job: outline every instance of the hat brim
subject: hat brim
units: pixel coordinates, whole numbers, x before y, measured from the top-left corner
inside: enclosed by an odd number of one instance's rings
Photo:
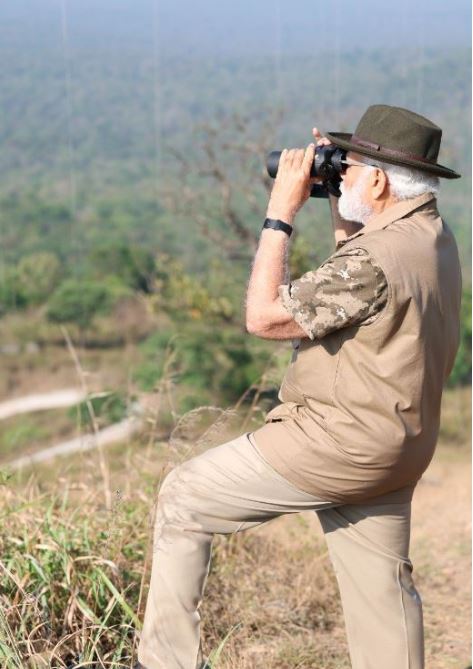
[[[377,151],[351,143],[352,133],[331,132],[324,135],[335,145],[348,151],[352,151],[361,155],[365,155],[381,161],[396,165],[412,167],[431,174],[449,179],[461,178],[461,175],[447,167],[437,164],[428,164],[422,161],[411,160],[406,158],[398,159],[389,155],[383,154],[382,150]]]

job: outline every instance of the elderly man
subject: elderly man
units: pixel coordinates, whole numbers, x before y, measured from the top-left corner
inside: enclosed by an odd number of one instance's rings
[[[459,313],[461,294],[461,275],[456,241],[435,207],[440,177],[455,178],[460,175],[437,163],[442,130],[427,119],[403,108],[375,105],[366,110],[354,134],[332,133],[323,138],[314,128],[317,143],[332,143],[348,151],[339,200],[331,199],[336,250],[320,267],[289,283],[287,269],[288,244],[296,214],[310,195],[314,143],[305,150],[283,150],[248,287],[247,302],[247,330],[259,338],[293,340],[292,358],[279,392],[280,403],[266,415],[265,425],[195,457],[171,471],[162,485],[158,501],[151,582],[138,654],[140,665],[149,669],[195,669],[206,665],[201,651],[199,607],[207,580],[213,533],[231,533],[251,528],[283,514],[313,509],[320,519],[340,590],[353,669],[423,669],[424,663],[422,604],[411,575],[413,566],[409,558],[410,514],[413,490],[432,458],[438,436],[442,388],[452,368],[459,343]]]

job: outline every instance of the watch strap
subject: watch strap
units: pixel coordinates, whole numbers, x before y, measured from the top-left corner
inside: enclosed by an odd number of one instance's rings
[[[284,232],[290,237],[294,228],[285,222],[277,219],[266,218],[263,225],[263,229],[268,228],[285,231]]]

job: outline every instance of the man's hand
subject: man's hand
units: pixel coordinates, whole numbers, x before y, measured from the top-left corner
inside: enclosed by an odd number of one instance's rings
[[[327,138],[322,136],[320,132],[316,126],[312,130],[312,134],[313,134],[317,144],[317,146],[327,146],[331,144],[330,140]]]
[[[271,194],[266,216],[270,218],[279,219],[292,225],[296,214],[310,196],[312,185],[320,179],[309,177],[315,154],[315,146],[312,142],[306,149],[283,150],[280,157],[278,170]]]

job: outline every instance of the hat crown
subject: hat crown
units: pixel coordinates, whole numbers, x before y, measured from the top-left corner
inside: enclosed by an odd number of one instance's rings
[[[384,105],[372,105],[366,111],[360,120],[353,136],[363,147],[363,141],[380,152],[384,149],[403,153],[419,159],[436,163],[439,153],[442,134],[442,129],[426,118],[409,110],[399,107]]]

